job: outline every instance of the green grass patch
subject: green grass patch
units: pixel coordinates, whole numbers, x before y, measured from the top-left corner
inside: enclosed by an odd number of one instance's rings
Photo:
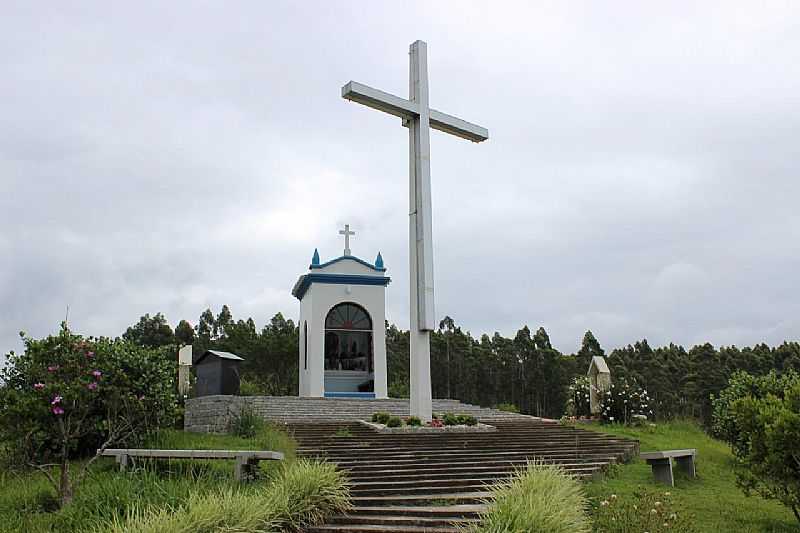
[[[697,477],[693,479],[684,476],[676,469],[676,487],[670,488],[656,483],[649,465],[637,458],[631,464],[612,469],[611,475],[600,480],[588,483],[586,487],[595,508],[615,494],[618,499],[633,499],[635,494],[643,489],[649,492],[670,492],[671,509],[675,512],[689,514],[697,531],[727,533],[798,532],[798,525],[790,510],[775,502],[765,500],[757,496],[748,497],[735,485],[734,460],[726,444],[710,437],[693,421],[675,421],[658,424],[654,427],[627,427],[619,425],[586,425],[581,427],[613,435],[639,439],[641,452],[677,449],[696,448],[698,452],[696,460]]]
[[[240,488],[233,478],[234,467],[233,461],[215,460],[202,461],[192,460],[139,460],[129,472],[121,473],[112,458],[102,458],[93,465],[90,475],[76,491],[73,503],[58,511],[54,492],[41,473],[29,470],[13,472],[0,469],[0,531],[32,533],[49,532],[82,532],[104,527],[110,519],[123,517],[133,510],[178,508],[186,503],[192,495],[198,497],[227,490],[261,491],[280,473],[280,461],[261,461],[262,478]],[[177,430],[163,430],[149,438],[143,447],[171,449],[203,449],[270,450],[283,452],[290,463],[294,459],[295,442],[284,432],[272,426],[265,426],[251,439],[228,435],[190,433]],[[77,470],[80,463],[74,462],[72,469]]]
[[[261,531],[265,532],[300,531],[306,526],[321,523],[327,516],[347,511],[350,507],[349,489],[344,475],[331,464],[302,460],[283,465],[271,483],[259,489],[228,489],[202,494],[193,494],[184,505],[177,508],[134,509],[123,518],[119,518],[95,528],[95,533],[159,533],[234,532]]]

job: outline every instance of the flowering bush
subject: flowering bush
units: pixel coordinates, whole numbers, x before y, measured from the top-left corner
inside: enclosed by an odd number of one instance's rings
[[[569,386],[568,391],[566,409],[566,415],[569,417],[591,417],[590,406],[590,382],[588,377],[584,376],[580,376],[574,379],[573,383]]]
[[[630,385],[625,379],[621,383],[611,385],[610,390],[599,393],[600,411],[600,419],[609,422],[616,422],[628,424],[635,420],[637,415],[653,418],[653,412],[650,399],[646,391],[636,385]],[[566,419],[571,420],[584,417],[591,417],[590,404],[590,379],[584,375],[575,379],[568,389],[568,397],[566,407]]]
[[[650,401],[647,391],[636,385],[630,385],[624,379],[622,383],[612,384],[609,390],[600,394],[600,414],[603,421],[629,424],[639,416],[653,417],[653,411],[650,405]]]
[[[170,424],[175,411],[176,397],[174,386],[176,359],[165,351],[145,348],[120,340],[84,338],[69,331],[63,324],[60,334],[39,340],[23,337],[25,352],[19,355],[11,353],[1,375],[5,384],[0,390],[0,436],[12,443],[17,453],[16,462],[39,468],[56,488],[63,505],[72,499],[73,487],[84,477],[89,466],[106,447],[123,442],[131,442],[151,429]],[[91,450],[93,457],[82,467],[75,480],[69,476],[69,459],[86,454]],[[52,467],[59,467],[58,480],[51,474]]]
[[[692,524],[690,517],[681,511],[675,510],[672,504],[670,492],[655,493],[642,490],[634,493],[631,498],[619,498],[614,494],[592,505],[595,520],[594,531],[598,533],[617,533],[640,532],[657,533],[672,532],[691,533],[697,531]]]

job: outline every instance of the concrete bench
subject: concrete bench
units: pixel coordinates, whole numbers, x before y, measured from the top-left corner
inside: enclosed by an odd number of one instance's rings
[[[674,450],[650,452],[645,452],[640,454],[641,458],[651,465],[654,476],[657,480],[667,485],[674,487],[673,466],[673,459],[678,467],[691,477],[695,477],[696,473],[694,460],[697,453],[696,449],[684,449],[682,450]]]
[[[284,460],[284,454],[280,452],[268,451],[234,450],[171,450],[149,449],[105,449],[101,455],[115,457],[121,471],[124,471],[133,458],[172,459],[235,459],[235,480],[242,481],[247,477],[254,475],[259,462],[263,460]]]

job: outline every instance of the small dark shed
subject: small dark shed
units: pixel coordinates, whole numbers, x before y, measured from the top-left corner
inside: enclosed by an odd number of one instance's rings
[[[196,371],[196,396],[219,395],[238,395],[240,388],[240,372],[239,365],[243,358],[228,352],[208,350],[197,359],[194,364]]]

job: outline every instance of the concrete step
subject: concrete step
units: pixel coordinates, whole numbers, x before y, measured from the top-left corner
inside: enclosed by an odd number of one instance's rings
[[[375,514],[361,515],[357,513],[349,513],[349,514],[336,517],[329,521],[330,524],[373,525],[415,526],[432,527],[449,527],[455,522],[461,525],[479,522],[477,518],[462,518],[432,517],[412,515],[399,516],[395,515],[383,515]]]
[[[414,516],[434,518],[434,517],[450,519],[461,518],[475,518],[487,509],[485,505],[449,505],[447,506],[359,506],[353,508],[352,513],[358,515],[405,516],[409,515]]]
[[[437,527],[415,526],[396,526],[378,525],[374,526],[345,524],[330,524],[322,526],[318,526],[307,529],[308,533],[338,533],[345,530],[349,533],[443,533],[459,533],[460,529],[453,527]]]
[[[356,496],[351,499],[353,504],[357,506],[400,505],[424,505],[428,506],[432,505],[473,504],[481,504],[491,498],[491,493],[485,490],[477,490],[470,492],[455,492],[438,494],[369,496]]]

